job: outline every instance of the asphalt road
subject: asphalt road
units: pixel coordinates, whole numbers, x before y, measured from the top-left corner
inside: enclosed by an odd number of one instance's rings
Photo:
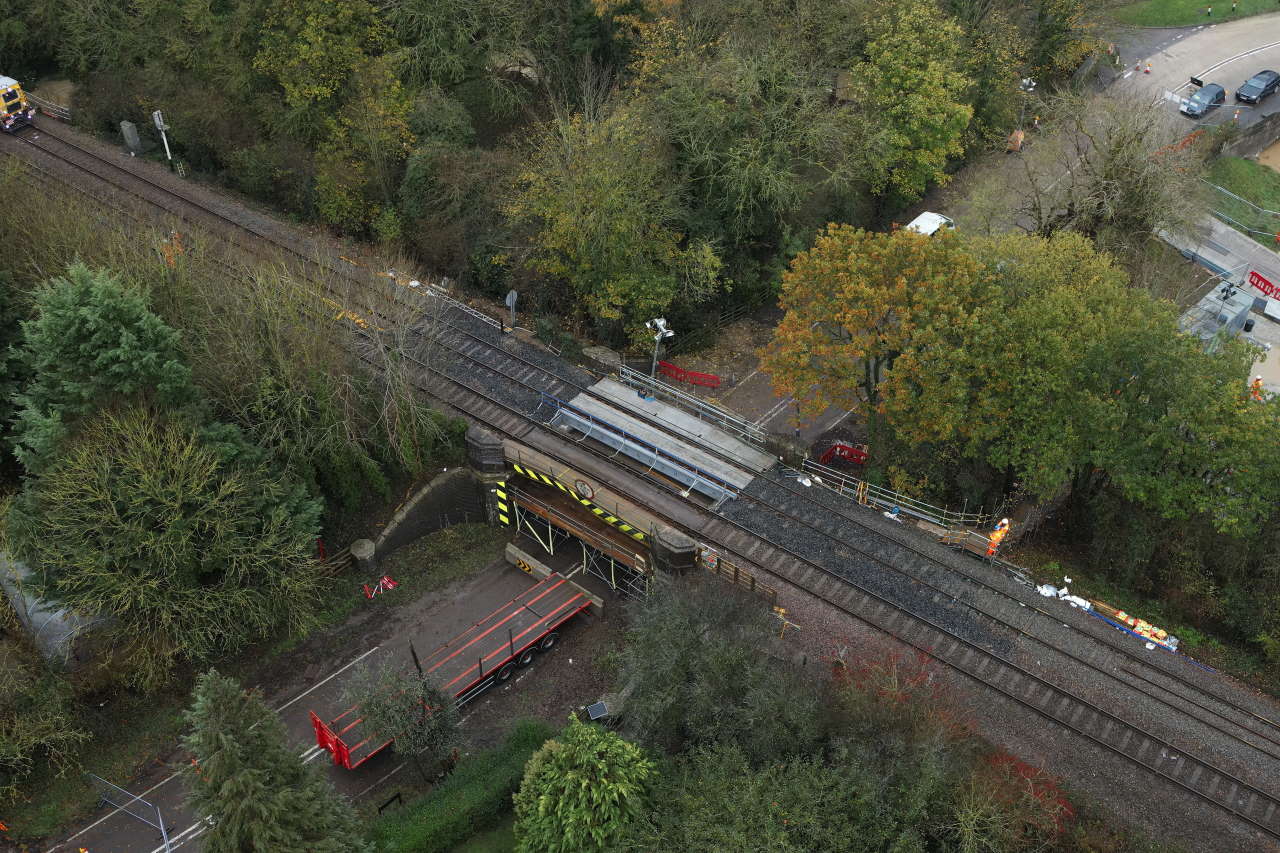
[[[341,697],[346,680],[359,665],[390,660],[408,672],[413,666],[408,644],[411,639],[421,655],[426,655],[529,587],[532,582],[527,575],[504,563],[491,567],[457,586],[425,597],[427,606],[415,612],[393,614],[397,627],[392,640],[365,648],[351,649],[309,678],[310,669],[291,684],[259,684],[269,705],[282,716],[291,743],[306,762],[321,761],[334,788],[356,801],[376,796],[383,785],[403,769],[404,759],[388,749],[353,771],[334,766],[328,753],[316,747],[309,711],[330,719],[342,712]],[[95,853],[164,853],[160,833],[118,808],[102,807],[96,817],[47,849],[46,853],[77,853],[82,849]],[[161,810],[172,850],[199,851],[204,828],[185,806],[185,785],[172,768],[164,767],[139,780],[112,780]],[[467,714],[517,688],[519,681],[553,664],[548,661],[537,661],[506,686],[491,690],[467,706]],[[130,810],[150,813],[139,805]]]
[[[1280,12],[1228,22],[1191,28],[1129,31],[1117,34],[1120,54],[1127,67],[1120,78],[1108,88],[1110,92],[1148,94],[1153,101],[1164,99],[1168,109],[1176,116],[1180,99],[1195,90],[1189,83],[1191,77],[1222,85],[1228,92],[1227,103],[1208,117],[1205,123],[1214,124],[1233,120],[1235,107],[1240,107],[1240,124],[1246,125],[1280,110],[1280,95],[1274,95],[1256,107],[1244,104],[1236,105],[1232,95],[1237,87],[1260,69],[1280,69]],[[1197,125],[1193,119],[1182,117],[1190,129]],[[1147,62],[1151,63],[1151,73],[1145,72]]]

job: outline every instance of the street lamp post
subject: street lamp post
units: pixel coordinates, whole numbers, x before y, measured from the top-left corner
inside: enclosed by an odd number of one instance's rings
[[[656,367],[658,360],[659,350],[663,340],[674,336],[675,332],[667,327],[665,318],[656,318],[645,323],[647,327],[655,332],[654,337],[654,350],[651,368],[651,378],[656,378]]]
[[[1036,83],[1033,78],[1028,77],[1021,80],[1019,87],[1024,96],[1021,100],[1020,115],[1018,126],[1021,130],[1025,116],[1025,108],[1028,98],[1035,89]]]

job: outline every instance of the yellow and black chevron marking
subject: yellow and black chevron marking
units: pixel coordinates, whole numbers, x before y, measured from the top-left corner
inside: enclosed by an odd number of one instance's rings
[[[646,541],[646,536],[643,532],[584,498],[571,486],[565,485],[555,478],[516,463],[511,463],[515,471],[528,477],[536,482],[555,487],[573,498],[599,518],[637,540],[642,542]]]
[[[510,526],[510,521],[505,481],[501,481],[496,484],[494,491],[498,516],[502,524]]]

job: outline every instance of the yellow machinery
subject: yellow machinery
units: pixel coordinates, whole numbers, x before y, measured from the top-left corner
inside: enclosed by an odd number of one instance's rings
[[[29,102],[18,81],[6,76],[0,75],[0,128],[7,132],[11,132],[30,124],[35,114],[35,110]]]

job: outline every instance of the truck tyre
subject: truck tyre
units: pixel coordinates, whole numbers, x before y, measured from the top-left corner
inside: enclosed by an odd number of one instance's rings
[[[506,663],[498,672],[496,677],[497,683],[503,683],[509,680],[513,673],[515,668],[514,664],[510,663]]]
[[[542,651],[546,651],[555,646],[558,641],[558,633],[552,632],[546,635],[541,641],[538,648]]]
[[[534,658],[536,650],[534,647],[529,647],[520,654],[517,661],[520,666],[526,666],[531,663]]]

